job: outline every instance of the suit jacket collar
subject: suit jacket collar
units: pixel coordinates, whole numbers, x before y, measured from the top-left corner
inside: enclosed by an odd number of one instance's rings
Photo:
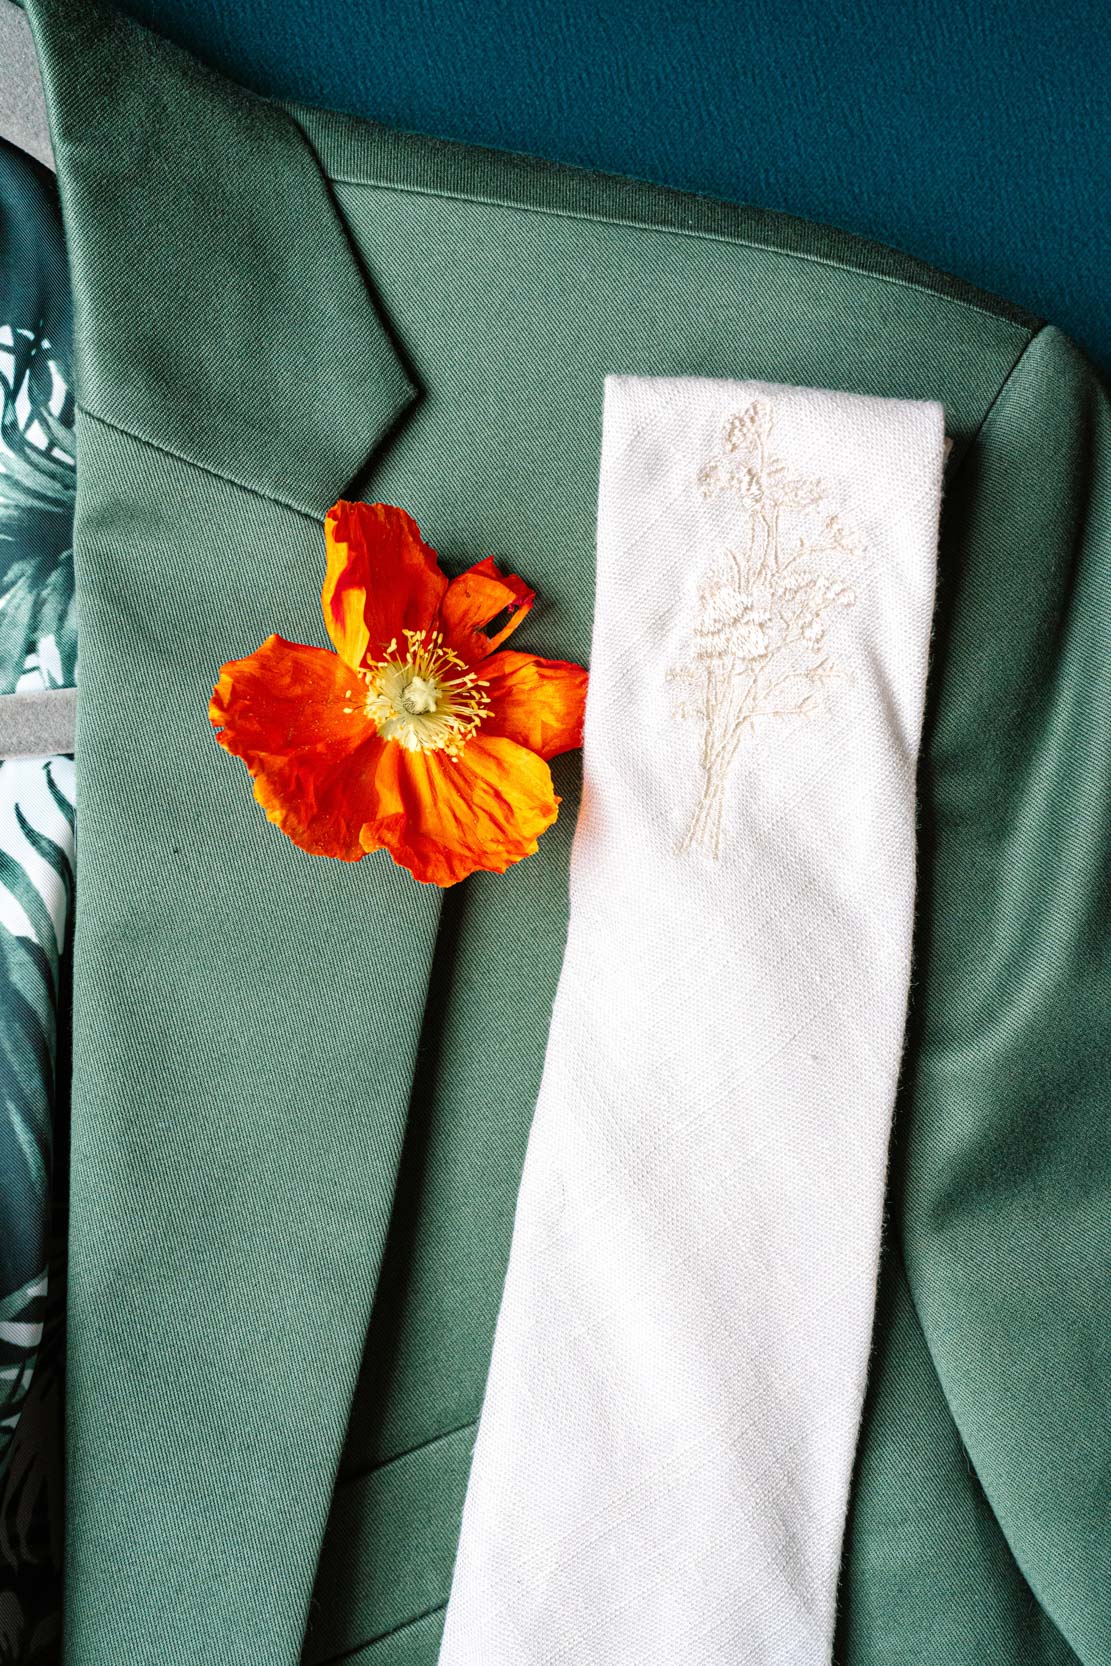
[[[78,402],[93,415],[294,508],[318,517],[343,491],[411,401],[415,391],[378,311],[313,152],[293,119],[276,105],[236,87],[98,1],[34,0],[28,7],[39,46],[70,248],[76,321]],[[167,267],[180,273],[179,316],[172,330],[151,298],[165,293]]]

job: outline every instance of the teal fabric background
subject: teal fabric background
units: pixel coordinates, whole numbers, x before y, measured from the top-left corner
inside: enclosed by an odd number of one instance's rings
[[[157,0],[122,0],[124,8],[254,89],[368,116],[390,125],[628,174],[826,222],[893,245],[1048,317],[1111,368],[1108,193],[1111,186],[1111,135],[1105,92],[1111,71],[1104,6],[1094,0],[922,0],[910,7],[860,0],[815,9],[799,0],[702,0],[385,0]]]

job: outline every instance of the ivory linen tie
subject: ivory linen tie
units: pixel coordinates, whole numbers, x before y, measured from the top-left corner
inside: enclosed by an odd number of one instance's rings
[[[914,903],[915,781],[934,588],[944,432],[940,406],[746,382],[616,377],[606,381],[598,520],[598,577],[581,810],[572,852],[569,935],[526,1161],[440,1657],[441,1666],[816,1666],[830,1657],[841,1541],[869,1356],[888,1139],[905,1023]]]

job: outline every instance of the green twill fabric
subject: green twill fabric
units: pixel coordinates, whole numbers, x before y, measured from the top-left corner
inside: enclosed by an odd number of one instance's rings
[[[1107,1274],[1111,1255],[1108,998],[1111,659],[1107,650],[1111,592],[1111,410],[1081,356],[1052,328],[1039,332],[991,408],[975,448],[949,489],[949,583],[943,588],[935,658],[935,700],[923,797],[923,887],[918,974],[899,1158],[903,1252],[917,1319],[972,1471],[963,1515],[983,1518],[979,1486],[1042,1612],[1014,1601],[989,1633],[983,1590],[953,1591],[952,1580],[970,1550],[950,1501],[906,1496],[907,1468],[892,1439],[919,1440],[905,1378],[922,1368],[911,1312],[901,1314],[907,1345],[879,1330],[872,1427],[865,1436],[852,1543],[866,1573],[849,1583],[847,1660],[1070,1660],[1048,1617],[1084,1666],[1111,1660],[1108,1383]],[[937,1585],[906,1619],[880,1593],[907,1584],[896,1565],[932,1519]]]
[[[345,489],[407,506],[453,571],[489,553],[522,573],[542,597],[520,645],[579,660],[589,649],[602,380],[605,372],[738,376],[943,400],[953,439],[923,796],[921,942],[875,1375],[848,1544],[839,1657],[846,1666],[1109,1661],[1111,1529],[1103,1518],[1111,1445],[1097,1408],[1108,1368],[1095,1293],[1107,1266],[1106,995],[1106,621],[1111,582],[1104,395],[1069,343],[1021,313],[880,249],[778,217],[421,139],[246,95],[94,0],[27,0],[42,57],[69,245],[78,335],[79,864],[70,1307],[68,1659],[83,1666],[433,1665],[566,922],[566,864],[577,799],[577,759],[556,763],[564,815],[533,859],[438,897],[376,855],[351,868],[305,857],[264,821],[240,767],[215,747],[204,711],[217,668],[270,633],[321,643],[322,509]]]

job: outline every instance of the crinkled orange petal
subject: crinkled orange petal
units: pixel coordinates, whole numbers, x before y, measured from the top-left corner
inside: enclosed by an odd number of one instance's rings
[[[441,605],[441,622],[446,645],[471,663],[484,658],[495,650],[523,621],[535,601],[535,593],[517,575],[500,573],[492,558],[486,558],[450,582]],[[487,635],[484,628],[508,610],[510,614],[496,634]]]
[[[448,585],[433,550],[423,542],[417,523],[403,510],[389,505],[339,502],[329,511],[325,521],[327,566],[321,601],[327,630],[340,657],[354,668],[382,659],[394,638],[403,646],[405,630],[422,632],[432,627]]]
[[[255,796],[273,822],[306,852],[357,861],[366,853],[359,834],[377,803],[377,776],[386,747],[364,712],[365,685],[344,661],[331,651],[295,644],[273,634],[251,655],[224,665],[208,711],[221,745],[244,761],[255,781]]]
[[[480,734],[471,739],[455,760],[443,752],[409,752],[396,744],[388,748],[378,776],[378,815],[363,828],[363,843],[367,850],[386,847],[393,859],[424,883],[448,887],[478,870],[499,872],[536,851],[538,838],[557,818],[559,804],[546,761],[506,738]]]
[[[582,667],[568,662],[549,660],[513,651],[502,651],[485,662],[479,673],[492,706],[484,721],[482,733],[505,736],[547,759],[582,745],[583,719],[589,673]]]

